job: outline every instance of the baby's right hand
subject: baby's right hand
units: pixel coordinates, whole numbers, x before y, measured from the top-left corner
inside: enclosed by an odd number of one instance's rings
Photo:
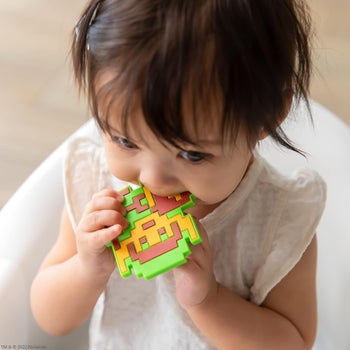
[[[112,250],[105,245],[120,235],[123,229],[128,226],[128,222],[124,216],[126,212],[122,204],[123,200],[123,196],[114,190],[107,189],[99,192],[94,195],[91,200],[86,206],[82,218],[78,224],[76,233],[77,249],[79,259],[85,272],[93,278],[108,278],[113,271],[116,265]]]

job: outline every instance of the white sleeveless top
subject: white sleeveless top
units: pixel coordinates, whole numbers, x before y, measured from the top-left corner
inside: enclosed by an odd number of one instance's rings
[[[214,270],[217,281],[242,297],[258,305],[262,303],[268,294],[297,263],[313,238],[325,204],[326,187],[323,181],[316,172],[306,169],[297,171],[290,177],[283,176],[256,153],[255,159],[238,188],[218,207],[201,221],[207,231],[214,256]],[[117,268],[112,275],[105,291],[99,299],[93,313],[90,328],[90,349],[130,350],[197,349],[215,349],[198,330],[187,315],[176,302],[173,275],[171,271],[148,281],[131,276],[127,279],[121,279]],[[108,171],[104,157],[104,151],[102,145],[88,139],[76,139],[69,145],[64,170],[64,184],[67,209],[74,229],[81,218],[85,206],[94,193],[104,188],[122,189],[130,184],[114,179]]]

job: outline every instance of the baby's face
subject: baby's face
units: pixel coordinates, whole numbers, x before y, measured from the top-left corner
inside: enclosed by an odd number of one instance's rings
[[[207,126],[203,125],[199,128],[200,132],[194,141],[195,145],[181,144],[181,150],[163,141],[158,140],[146,124],[141,114],[132,117],[128,138],[123,134],[121,125],[119,125],[117,118],[110,118],[109,123],[111,128],[110,135],[104,133],[103,137],[107,164],[112,175],[122,180],[136,184],[141,183],[153,193],[159,196],[167,196],[188,191],[194,194],[197,198],[197,202],[211,205],[219,203],[228,197],[236,188],[244,176],[252,160],[252,153],[243,135],[239,135],[235,145],[229,144],[223,146],[220,130],[213,125]]]

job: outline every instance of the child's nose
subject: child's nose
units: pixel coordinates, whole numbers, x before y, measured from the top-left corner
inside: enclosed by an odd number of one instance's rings
[[[141,166],[139,178],[140,182],[152,192],[161,195],[167,195],[173,191],[173,187],[176,183],[176,177],[174,171],[169,163],[158,161],[153,161]]]

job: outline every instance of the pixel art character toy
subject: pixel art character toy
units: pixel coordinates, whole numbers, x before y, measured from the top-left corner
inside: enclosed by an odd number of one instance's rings
[[[117,239],[107,244],[113,251],[122,278],[130,277],[132,268],[137,277],[152,278],[175,267],[182,265],[187,261],[186,257],[191,253],[189,243],[195,245],[202,242],[193,217],[189,214],[183,212],[194,205],[194,195],[187,192],[167,197],[161,197],[153,194],[143,185],[133,191],[130,186],[119,192],[124,196],[123,204],[127,211],[126,218],[129,222],[128,226]]]

